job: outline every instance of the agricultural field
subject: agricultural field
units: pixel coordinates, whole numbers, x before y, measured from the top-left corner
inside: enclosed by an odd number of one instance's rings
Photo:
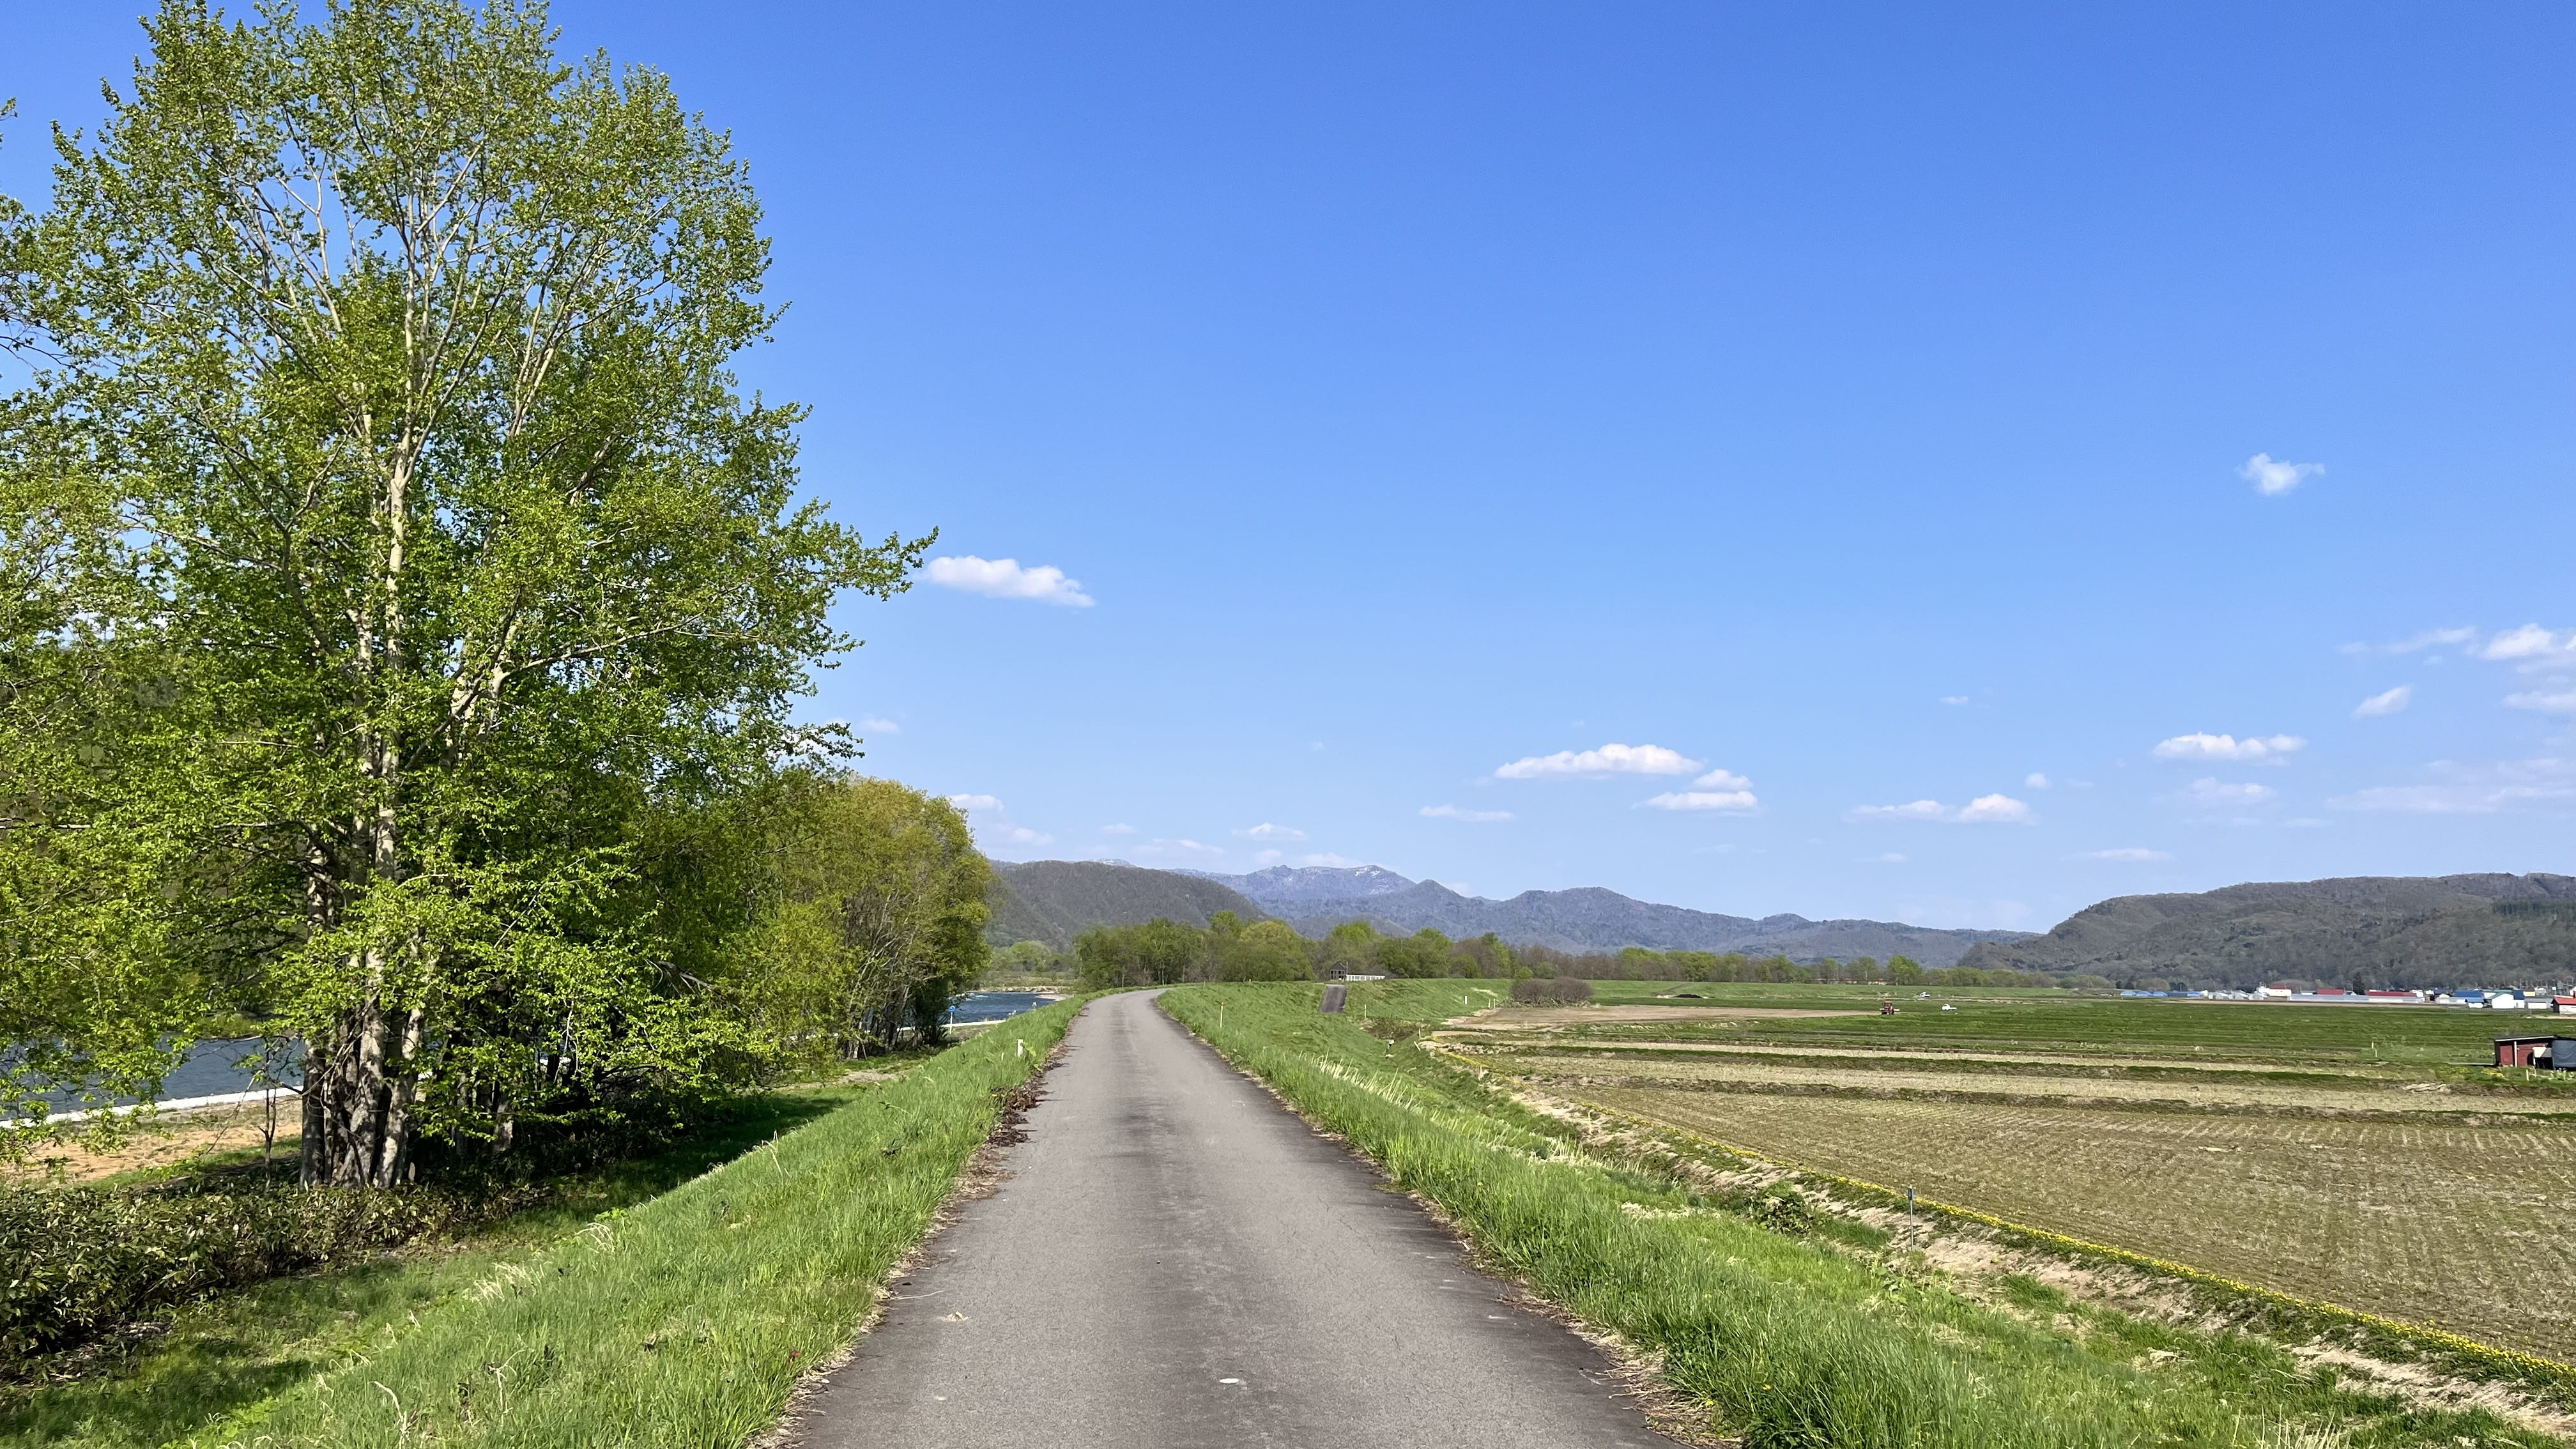
[[[2428,1337],[2039,1241],[1710,1145],[1735,1140],[1732,1120],[1683,1123],[1677,1110],[1641,1128],[1634,1113],[1570,1110],[1576,1079],[1514,1078],[1510,1050],[1467,1050],[1469,1037],[1519,1035],[1560,1043],[1592,1031],[1551,1009],[1505,1009],[1456,1024],[1478,988],[1459,982],[1392,981],[1352,987],[1342,1015],[1320,1015],[1314,987],[1203,984],[1169,991],[1164,1008],[1382,1167],[1397,1186],[1435,1201],[1489,1261],[1583,1320],[1653,1355],[1694,1431],[1726,1442],[1960,1446],[2185,1445],[2375,1449],[2564,1444],[2576,1426],[2576,1375],[2467,1344]],[[1648,1105],[1777,1111],[1794,1138],[1804,1098],[1673,1089]],[[2173,1193],[2167,1211],[2213,1238],[2236,1232],[2223,1213]],[[2203,1113],[2218,1146],[2263,1117]],[[1936,1150],[1971,1158],[1980,1150],[1974,1126],[1943,1137]],[[1869,1105],[1923,1108],[1937,1121],[1948,1105],[1854,1098]],[[1830,1009],[1773,994],[1758,1004],[1773,1010]],[[2542,1263],[2533,1278],[2565,1282],[2565,1263]],[[2102,1113],[2154,1123],[2156,1112]],[[2376,1150],[2361,1138],[2337,1158]],[[2136,1173],[2165,1170],[2141,1155]]]
[[[1583,1098],[1811,1169],[1917,1190],[1926,1197],[2268,1287],[2559,1359],[2576,1359],[2576,1305],[2563,1290],[2576,1280],[2576,1235],[2569,1232],[2568,1204],[2576,1199],[2576,1125],[2481,1127],[2235,1115],[1611,1088],[1585,1092]]]
[[[1713,1016],[1707,1027],[1680,1034],[1687,1038],[1791,1039],[1808,1044],[1944,1050],[2011,1050],[2270,1061],[2473,1067],[2489,1062],[2494,1035],[2551,1030],[2553,1018],[2467,1010],[2080,997],[2000,988],[1940,988],[1923,1000],[1909,993],[1859,987],[1616,982],[1595,984],[1598,1003],[1770,1007],[1858,1011],[1862,1016],[1803,1018],[1731,1025]],[[1895,999],[1899,1015],[1879,1018],[1875,1009],[1884,999]]]
[[[1899,1189],[2036,1228],[2188,1265],[2240,1281],[2560,1360],[2576,1362],[2576,1241],[2566,1209],[2576,1192],[2576,1084],[2551,1074],[2490,1069],[2489,1038],[2528,1027],[2520,1018],[2471,1012],[2067,998],[2003,992],[1901,998],[1899,1016],[1875,1016],[1876,994],[1837,988],[1614,983],[1602,1006],[1545,1012],[1506,1008],[1450,1021],[1437,1039],[1471,1059],[1545,1092],[1679,1129],[1800,1168]],[[1852,1006],[1866,999],[1872,1015],[1786,1015]]]

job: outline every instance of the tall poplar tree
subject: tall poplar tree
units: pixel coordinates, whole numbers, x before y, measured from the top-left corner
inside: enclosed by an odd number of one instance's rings
[[[0,335],[32,377],[0,407],[0,1039],[34,1043],[32,1066],[75,1075],[149,1071],[156,1049],[223,1007],[255,1001],[308,1044],[302,1162],[307,1182],[380,1185],[404,1179],[425,1111],[508,1126],[514,1103],[576,1081],[702,1069],[727,1047],[715,993],[661,948],[634,859],[647,817],[740,790],[785,760],[842,745],[788,721],[812,663],[848,646],[825,617],[840,591],[897,592],[929,540],[865,540],[795,498],[795,409],[744,396],[727,367],[778,315],[760,296],[768,250],[743,167],[653,71],[557,61],[543,9],[519,0],[343,0],[310,21],[282,3],[244,24],[171,0],[146,23],[150,52],[93,137],[59,131],[51,206],[0,206]]]

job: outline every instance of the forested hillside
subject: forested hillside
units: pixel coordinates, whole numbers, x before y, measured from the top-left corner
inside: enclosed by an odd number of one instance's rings
[[[2539,984],[2576,978],[2576,877],[2535,873],[2462,875],[2433,878],[2352,877],[2307,882],[2246,884],[2204,893],[2120,897],[2088,907],[2043,936],[1978,946],[1962,964],[1983,968],[2094,973],[2125,984],[2242,988],[2287,978],[2335,985],[2416,986]]]
[[[1016,864],[996,862],[986,900],[992,915],[987,937],[996,945],[1035,940],[1058,952],[1070,950],[1075,936],[1094,926],[1138,924],[1162,918],[1204,928],[1218,912],[1231,911],[1247,924],[1267,914],[1236,891],[1215,880],[1111,862],[1036,861]]]

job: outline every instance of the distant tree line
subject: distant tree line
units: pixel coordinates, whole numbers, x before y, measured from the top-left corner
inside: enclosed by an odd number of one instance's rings
[[[1630,948],[1614,953],[1572,953],[1537,944],[1511,945],[1492,933],[1460,940],[1428,928],[1406,935],[1383,935],[1366,921],[1340,923],[1320,938],[1301,937],[1281,921],[1265,920],[1245,926],[1233,912],[1219,912],[1205,929],[1162,918],[1139,924],[1095,927],[1075,938],[1072,952],[1059,955],[1037,942],[1018,942],[995,955],[995,968],[1015,972],[1057,971],[1077,976],[1088,989],[1210,981],[1303,980],[1362,974],[1404,978],[1623,980],[1717,983],[1836,983],[1922,986],[2108,987],[2102,978],[1963,968],[1927,968],[1904,955],[1795,962],[1790,957]]]

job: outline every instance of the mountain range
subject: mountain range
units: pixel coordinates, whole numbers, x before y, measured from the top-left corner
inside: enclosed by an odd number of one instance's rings
[[[2278,980],[2381,986],[2526,985],[2576,980],[2576,877],[2540,873],[2351,878],[2238,885],[2208,892],[2117,897],[2088,907],[2046,933],[1934,929],[1870,920],[1812,920],[1791,913],[1751,919],[1642,902],[1602,888],[1525,892],[1502,902],[1462,895],[1432,881],[1414,881],[1381,867],[1277,867],[1241,875],[1149,869],[1111,861],[995,863],[990,937],[998,943],[1030,938],[1064,950],[1084,928],[1166,917],[1204,926],[1217,911],[1285,919],[1304,936],[1319,937],[1341,922],[1362,919],[1391,934],[1434,928],[1456,939],[1494,932],[1508,942],[1578,952],[1613,951],[1630,946],[1814,958],[1907,955],[1928,965],[2098,974],[2121,984],[2243,988]]]
[[[996,863],[993,939],[1037,939],[1062,950],[1082,928],[1163,916],[1203,925],[1215,910],[1285,919],[1302,934],[1317,938],[1345,921],[1365,920],[1384,932],[1404,934],[1430,927],[1458,939],[1493,932],[1514,945],[1537,944],[1573,952],[1615,951],[1628,946],[1788,956],[1800,960],[1905,954],[1929,966],[1950,966],[1980,942],[2016,940],[2026,932],[1937,930],[1900,923],[1859,920],[1815,921],[1789,914],[1752,919],[1647,903],[1601,888],[1525,892],[1504,902],[1464,896],[1432,881],[1414,881],[1382,867],[1277,867],[1242,875],[1154,870],[1107,862]]]
[[[2576,979],[2576,877],[2535,873],[2458,875],[2432,878],[2354,877],[2303,882],[2245,884],[2203,893],[2120,896],[2083,909],[2044,935],[1981,944],[1967,954],[1964,966],[2096,973],[2127,986],[2158,979],[2176,986],[2245,988],[2287,978],[2343,986],[2357,979],[2374,988],[2544,984]]]

